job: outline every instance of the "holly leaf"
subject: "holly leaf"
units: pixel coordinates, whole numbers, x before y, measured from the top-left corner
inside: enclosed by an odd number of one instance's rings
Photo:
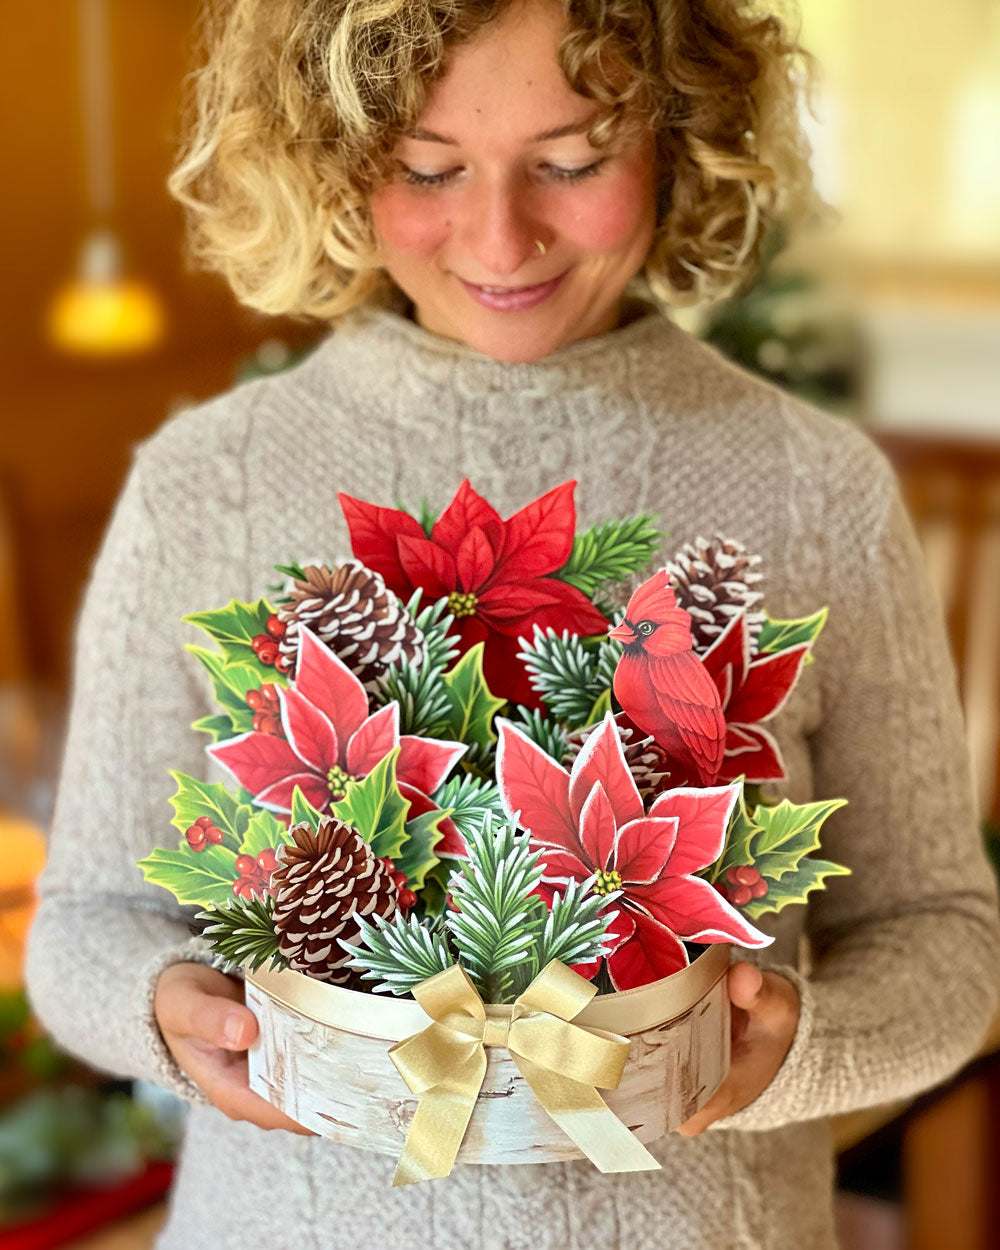
[[[766,616],[758,640],[758,649],[761,654],[773,654],[805,642],[811,644],[816,640],[824,626],[828,615],[828,608],[824,607],[807,618],[780,620]],[[812,663],[813,659],[810,649],[804,657],[804,665]]]
[[[785,874],[777,881],[769,881],[768,893],[759,899],[753,899],[738,910],[752,920],[768,912],[777,911],[792,903],[804,903],[811,891],[823,888],[827,877],[850,875],[851,869],[833,862],[810,858],[802,858],[797,868]]]
[[[347,783],[345,797],[334,805],[333,811],[337,818],[353,826],[378,857],[387,856],[396,860],[406,840],[406,819],[410,804],[399,791],[396,779],[396,765],[400,748],[396,747],[386,755],[364,779]]]
[[[611,691],[609,687],[600,694],[592,707],[585,724],[588,727],[596,724],[603,720],[606,713],[612,710],[611,703]]]
[[[201,817],[209,817],[214,825],[220,828],[234,847],[239,845],[253,814],[252,807],[239,801],[221,783],[207,783],[183,773],[171,770],[170,774],[179,787],[170,800],[175,813],[172,823],[182,834]]]
[[[235,865],[236,853],[223,845],[211,845],[198,853],[183,842],[178,850],[156,848],[149,856],[138,862],[146,881],[170,891],[182,905],[221,906],[233,898],[232,885],[238,876]]]
[[[406,840],[399,854],[393,858],[397,869],[406,874],[408,887],[416,893],[424,888],[428,871],[440,862],[433,849],[443,835],[439,825],[450,813],[448,809],[429,811],[407,821],[405,826]]]
[[[753,864],[753,855],[750,848],[753,839],[760,831],[760,827],[750,815],[747,807],[745,790],[741,790],[739,797],[731,815],[723,851],[718,860],[700,875],[713,884],[720,879],[728,868]]]
[[[232,728],[231,736],[252,730],[254,713],[247,703],[247,694],[252,690],[259,690],[264,683],[278,679],[275,684],[284,685],[284,679],[271,667],[265,666],[257,662],[252,665],[242,661],[228,662],[223,654],[188,644],[186,649],[199,660],[211,677],[216,700],[229,716]]]
[[[493,695],[486,682],[483,672],[484,643],[478,643],[467,652],[450,671],[444,674],[442,680],[448,696],[449,710],[446,722],[448,737],[464,743],[474,743],[483,749],[488,748],[497,740],[492,725],[493,717],[507,702]]]
[[[192,723],[191,728],[196,731],[210,734],[213,742],[228,739],[233,736],[233,727],[231,719],[228,715],[214,715],[200,718]]]
[[[290,818],[290,825],[302,823],[307,823],[313,832],[317,830],[323,814],[308,801],[298,786],[293,789]]]
[[[751,862],[769,884],[796,870],[802,858],[820,847],[820,828],[830,814],[847,803],[845,799],[837,799],[801,805],[792,804],[789,800],[784,799],[774,807],[758,806],[753,816],[760,830],[751,843]]]
[[[269,810],[259,810],[254,812],[239,848],[241,854],[249,854],[256,858],[265,849],[276,849],[283,844],[290,844],[292,840],[283,824]]]
[[[252,649],[252,638],[267,633],[267,620],[275,610],[263,597],[255,603],[246,603],[235,599],[225,608],[184,616],[182,620],[205,631],[218,645],[225,664],[247,665],[258,674],[257,686],[269,681],[285,685],[282,677],[273,666],[263,664]]]

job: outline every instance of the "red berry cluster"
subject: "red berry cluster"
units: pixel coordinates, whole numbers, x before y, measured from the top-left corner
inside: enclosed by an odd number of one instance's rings
[[[266,683],[258,689],[253,689],[247,692],[246,703],[253,712],[253,727],[255,731],[276,736],[282,736],[280,713],[280,704],[277,689],[273,683]]]
[[[735,906],[744,906],[752,900],[764,897],[768,891],[768,884],[762,878],[758,869],[750,865],[729,867],[724,874],[725,882],[716,882],[716,889]]]
[[[410,909],[416,902],[416,893],[406,886],[407,877],[402,871],[397,871],[394,861],[388,857],[381,857],[380,861],[393,878],[398,890],[398,904],[400,911],[404,912]]]
[[[292,668],[292,660],[281,654],[278,644],[287,631],[287,627],[276,614],[271,614],[266,621],[266,632],[253,637],[250,644],[261,663],[274,666],[279,673],[286,674]]]
[[[233,892],[238,898],[248,899],[255,894],[262,896],[271,892],[270,887],[271,874],[280,866],[274,849],[267,848],[255,857],[246,853],[238,856],[235,862],[236,871],[241,875],[232,885]]]
[[[217,845],[223,842],[224,836],[223,830],[213,824],[211,818],[203,815],[185,830],[185,838],[193,851],[198,852],[206,850],[209,845]]]

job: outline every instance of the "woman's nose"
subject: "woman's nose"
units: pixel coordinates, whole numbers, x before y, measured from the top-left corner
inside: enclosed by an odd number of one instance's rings
[[[479,271],[469,280],[487,282],[491,279],[508,279],[531,267],[530,262],[539,258],[540,253],[536,240],[551,234],[532,211],[525,191],[512,184],[482,186],[476,194],[469,196],[464,207],[463,242],[470,258]]]

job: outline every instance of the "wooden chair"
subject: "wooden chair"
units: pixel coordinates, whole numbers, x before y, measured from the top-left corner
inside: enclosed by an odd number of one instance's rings
[[[982,443],[878,433],[876,438],[896,467],[935,584],[944,607],[962,691],[982,817],[1000,833],[1000,442]],[[907,1250],[993,1250],[1000,1240],[1000,1020],[998,1016],[975,1061],[958,1079],[907,1108],[905,1103],[837,1118],[832,1126],[838,1152],[855,1145],[903,1113],[902,1164]]]

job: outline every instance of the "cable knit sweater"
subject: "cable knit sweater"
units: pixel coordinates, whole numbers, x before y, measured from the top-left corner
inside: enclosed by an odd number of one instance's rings
[[[830,1146],[824,1116],[915,1093],[950,1075],[973,1053],[997,1004],[998,905],[977,834],[962,721],[942,621],[889,465],[865,435],[738,370],[654,311],[532,364],[506,365],[425,331],[394,307],[356,311],[296,369],[245,384],[173,418],[139,448],[95,566],[79,624],[75,694],[42,900],[29,948],[29,991],[40,1017],[62,1044],[101,1068],[166,1084],[194,1103],[162,1250],[340,1250],[413,1244],[448,1250],[781,1250],[832,1247]],[[167,892],[144,884],[135,860],[171,839],[168,768],[211,776],[193,720],[211,710],[208,685],[183,645],[197,637],[181,615],[265,592],[278,562],[349,554],[337,490],[374,501],[445,504],[464,475],[505,515],[567,478],[577,478],[578,524],[643,508],[659,515],[670,533],[662,554],[718,530],[761,554],[770,615],[799,618],[828,603],[829,621],[795,690],[773,723],[789,776],[779,791],[795,801],[847,796],[824,830],[824,855],[849,865],[854,874],[763,922],[777,941],[754,957],[793,979],[803,1000],[797,1036],[776,1079],[752,1104],[696,1139],[669,1136],[654,1144],[663,1171],[604,1177],[586,1164],[456,1168],[450,1179],[392,1191],[393,1159],[227,1120],[185,1079],[163,1044],[150,1008],[158,972],[173,961],[207,958]]]

